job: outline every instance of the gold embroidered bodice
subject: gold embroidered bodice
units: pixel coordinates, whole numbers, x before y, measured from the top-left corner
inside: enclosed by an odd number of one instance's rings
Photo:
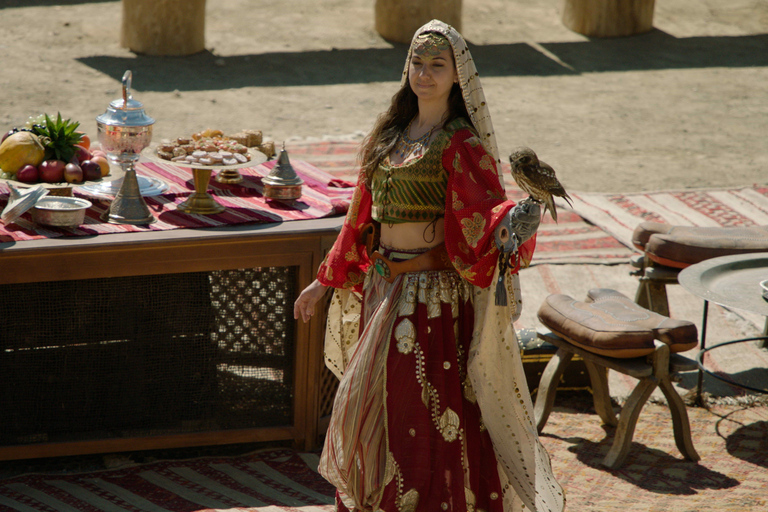
[[[448,180],[448,175],[442,164],[442,154],[449,142],[452,131],[447,128],[439,132],[422,156],[398,165],[392,165],[387,157],[373,173],[371,182],[372,200],[372,218],[378,222],[394,224],[395,223],[431,221],[444,215],[445,199]]]

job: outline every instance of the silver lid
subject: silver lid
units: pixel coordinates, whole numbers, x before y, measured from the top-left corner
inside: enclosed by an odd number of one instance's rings
[[[291,164],[284,143],[279,155],[276,164],[267,177],[263,178],[263,183],[273,186],[294,186],[301,185],[305,182],[297,175]]]
[[[114,126],[126,126],[135,127],[148,126],[154,124],[155,120],[147,115],[144,110],[142,103],[132,98],[131,92],[132,72],[128,69],[124,74],[122,80],[122,97],[111,102],[106,112],[96,117],[97,122],[105,125]]]
[[[1,215],[0,219],[5,224],[13,223],[20,216],[35,205],[39,200],[47,195],[50,192],[41,185],[37,185],[33,187],[25,189],[18,189],[8,182],[10,192],[8,202]]]

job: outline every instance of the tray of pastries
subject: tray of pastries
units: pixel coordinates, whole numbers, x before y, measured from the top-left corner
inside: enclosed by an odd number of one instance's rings
[[[208,129],[188,136],[179,137],[173,140],[164,140],[158,144],[154,144],[142,151],[142,155],[152,160],[169,162],[184,167],[204,168],[209,167],[217,169],[235,168],[263,163],[274,155],[274,142],[264,142],[261,131],[255,130],[247,130],[231,135],[226,135],[220,130]]]

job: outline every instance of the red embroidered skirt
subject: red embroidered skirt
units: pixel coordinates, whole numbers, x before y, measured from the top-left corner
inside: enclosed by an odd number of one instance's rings
[[[482,420],[467,373],[467,355],[474,325],[472,288],[454,272],[432,271],[399,276],[390,285],[373,272],[366,286],[359,344],[341,381],[321,463],[321,471],[339,490],[337,496],[338,510],[380,510],[388,512],[433,512],[441,510],[503,512],[502,493],[493,446]]]

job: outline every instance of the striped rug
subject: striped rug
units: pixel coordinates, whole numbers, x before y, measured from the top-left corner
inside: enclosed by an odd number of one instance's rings
[[[616,194],[571,193],[575,211],[586,220],[599,227],[627,246],[632,247],[631,236],[638,224],[644,221],[651,221],[683,226],[726,227],[768,225],[768,186],[753,185],[755,186],[730,189],[687,189],[683,190]]]
[[[610,470],[600,465],[615,437],[615,428],[603,426],[592,408],[589,392],[564,392],[557,395],[554,410],[543,430],[541,439],[551,458],[553,471],[566,492],[568,510],[583,512],[685,512],[704,510],[723,512],[764,511],[768,505],[765,491],[768,481],[768,408],[764,406],[714,406],[709,409],[688,407],[693,444],[702,460],[696,463],[683,460],[675,445],[672,424],[668,408],[655,402],[643,406],[626,463],[619,468]],[[51,472],[24,475],[0,481],[0,511],[29,512],[331,512],[334,491],[313,469],[317,464],[317,456],[285,449],[272,449],[243,455],[156,462],[103,471],[75,474]]]
[[[334,489],[316,471],[318,460],[317,455],[284,449],[272,449],[234,457],[212,457],[134,465],[125,468],[77,474],[60,474],[52,473],[24,475],[0,481],[0,511],[37,512],[183,512],[219,510],[265,512],[299,511],[304,512],[326,512],[334,509]]]

